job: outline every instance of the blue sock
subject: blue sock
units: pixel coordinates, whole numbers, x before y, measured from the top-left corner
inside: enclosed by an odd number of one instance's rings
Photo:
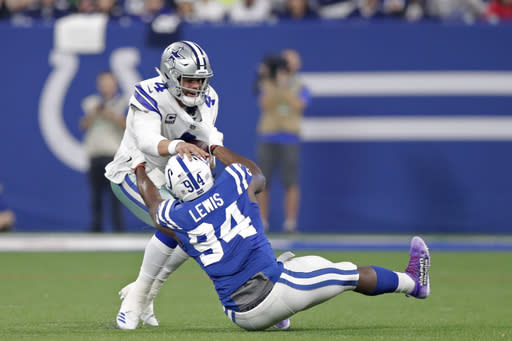
[[[168,236],[159,231],[157,231],[156,230],[155,235],[159,240],[170,248],[172,248],[174,249],[178,244],[176,240],[175,239]]]
[[[386,293],[390,293],[395,292],[398,286],[399,278],[398,280],[398,275],[394,272],[390,270],[381,267],[375,266],[371,266],[375,271],[377,275],[377,284],[375,290],[369,295],[378,295]]]

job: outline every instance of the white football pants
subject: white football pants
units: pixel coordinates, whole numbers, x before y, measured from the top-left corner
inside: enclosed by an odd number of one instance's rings
[[[246,312],[235,312],[224,308],[226,315],[239,326],[247,330],[259,330],[267,328],[293,315],[323,302],[347,290],[353,290],[357,285],[359,275],[356,264],[346,262],[334,263],[320,256],[306,256],[284,260],[284,270],[279,279],[267,297],[256,307]]]

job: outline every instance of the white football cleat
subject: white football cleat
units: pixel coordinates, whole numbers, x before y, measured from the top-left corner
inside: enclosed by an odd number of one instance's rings
[[[143,324],[155,327],[159,326],[159,323],[154,314],[153,307],[153,301],[151,301],[146,307],[142,313],[140,318],[143,322]]]
[[[155,326],[155,327],[160,325],[154,314],[153,300],[146,305],[140,316],[140,321],[141,319],[144,325]],[[127,296],[131,289],[134,283],[133,281],[132,283],[131,283],[127,285],[118,292],[119,295],[121,300],[124,300]]]
[[[118,293],[120,297],[121,300],[124,300],[128,294],[128,293],[133,285],[134,285],[134,282],[130,283],[121,289]]]
[[[124,312],[121,307],[121,309],[118,313],[116,320],[116,325],[117,323],[118,328],[126,330],[133,330],[137,328],[140,321],[139,314],[140,316],[140,314],[134,311],[128,311]]]

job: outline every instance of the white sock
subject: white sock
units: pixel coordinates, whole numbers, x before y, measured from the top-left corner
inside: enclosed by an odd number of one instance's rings
[[[123,309],[126,311],[142,311],[153,284],[159,273],[164,267],[174,250],[165,245],[154,235],[153,236],[146,246],[142,263],[139,274],[130,291],[123,303]]]
[[[148,296],[148,302],[151,302],[155,298],[163,284],[174,271],[186,261],[189,257],[182,249],[181,247],[177,246],[172,253],[168,258],[164,266],[163,266],[153,282],[151,289]]]
[[[153,236],[146,246],[144,254],[144,258],[140,270],[139,277],[143,275],[155,279],[166,264],[168,260],[174,251],[174,249],[170,248],[162,242],[154,235]]]
[[[401,293],[405,293],[407,294],[413,291],[415,287],[415,283],[413,279],[408,275],[406,273],[398,272],[394,272],[397,274],[398,278],[398,286],[395,291],[396,292]]]

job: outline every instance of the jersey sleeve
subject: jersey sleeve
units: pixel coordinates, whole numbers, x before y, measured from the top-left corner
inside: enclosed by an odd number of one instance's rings
[[[145,112],[132,108],[133,116],[133,131],[137,147],[143,152],[155,156],[159,156],[158,147],[159,142],[165,139],[167,139],[161,135],[161,121],[158,116],[147,112]]]
[[[130,105],[142,111],[154,112],[159,115],[160,119],[162,119],[162,115],[159,108],[157,100],[149,93],[150,87],[149,89],[147,81],[136,84],[135,89],[130,101]]]
[[[230,165],[225,168],[226,173],[230,175],[232,179],[231,179],[235,184],[237,192],[240,195],[247,190],[250,183],[252,179],[252,174],[247,167],[239,163],[235,163]]]
[[[216,121],[218,113],[219,103],[219,98],[216,92],[213,88],[210,88],[210,92],[205,101],[205,104],[208,109],[207,121],[206,124],[210,126],[208,136],[206,140],[209,145],[223,145],[223,133],[218,130],[215,126]]]
[[[174,200],[166,200],[162,202],[161,202],[157,210],[157,214],[156,219],[158,223],[159,224],[164,227],[166,227],[170,229],[180,229],[178,225],[171,219],[170,214],[172,209],[177,202]]]

